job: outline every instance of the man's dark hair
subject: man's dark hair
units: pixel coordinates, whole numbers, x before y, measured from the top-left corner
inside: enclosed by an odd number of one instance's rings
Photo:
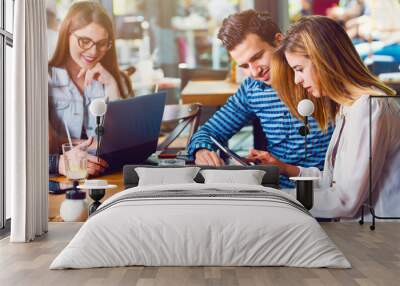
[[[275,35],[281,31],[278,26],[272,19],[272,18],[268,12],[258,12],[253,9],[233,14],[224,19],[221,27],[218,33],[218,39],[220,39],[227,50],[230,51],[243,41],[248,34],[252,33],[258,35],[263,40],[272,46],[274,46]]]

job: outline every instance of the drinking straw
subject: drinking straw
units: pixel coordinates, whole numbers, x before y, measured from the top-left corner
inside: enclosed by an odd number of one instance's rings
[[[70,148],[72,149],[73,147],[71,137],[67,124],[65,120],[63,120],[65,127],[68,139],[69,145],[70,143]]]

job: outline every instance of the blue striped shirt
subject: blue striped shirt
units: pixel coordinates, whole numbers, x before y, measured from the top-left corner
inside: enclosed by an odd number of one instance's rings
[[[334,128],[331,125],[327,132],[322,132],[319,128],[315,118],[309,117],[310,133],[307,137],[307,159],[304,161],[305,153],[304,137],[300,135],[298,130],[304,123],[292,115],[289,110],[279,98],[275,90],[270,86],[261,81],[257,81],[251,78],[246,78],[236,93],[228,99],[227,103],[223,106],[203,125],[199,129],[192,137],[187,150],[192,157],[198,149],[216,150],[217,148],[211,141],[209,137],[211,135],[221,142],[226,144],[228,140],[253,118],[258,117],[267,140],[267,150],[280,161],[290,164],[306,167],[317,167],[322,170],[324,165],[325,154]],[[280,180],[280,184],[282,188],[292,188],[295,184],[285,176],[281,175]]]

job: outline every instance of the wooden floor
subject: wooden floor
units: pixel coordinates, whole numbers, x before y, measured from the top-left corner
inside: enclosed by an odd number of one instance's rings
[[[377,228],[374,232],[369,230],[368,225],[360,226],[356,223],[326,223],[322,224],[327,233],[343,252],[352,264],[353,268],[348,270],[330,269],[311,269],[280,267],[134,267],[91,269],[85,270],[48,270],[49,264],[73,236],[82,224],[76,223],[50,223],[48,234],[32,243],[26,244],[10,244],[7,238],[0,241],[0,286],[35,285],[69,286],[96,285],[135,285],[139,286],[162,285],[172,286],[185,285],[257,285],[356,285],[400,285],[400,223],[390,222],[378,223]]]

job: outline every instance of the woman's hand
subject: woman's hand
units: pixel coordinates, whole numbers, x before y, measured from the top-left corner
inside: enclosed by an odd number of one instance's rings
[[[274,165],[280,168],[280,173],[281,173],[289,177],[296,176],[298,176],[301,170],[297,167],[283,162],[279,160],[272,155],[268,152],[254,149],[251,149],[247,158],[248,160],[253,162],[257,161],[261,162],[260,164],[270,165]]]
[[[77,77],[78,79],[82,77],[83,75],[85,78],[84,83],[85,87],[91,84],[93,80],[97,80],[101,83],[105,85],[109,85],[115,83],[115,79],[113,77],[101,64],[102,63],[97,63],[92,67],[88,69],[82,68],[78,74]]]
[[[247,158],[249,161],[254,162],[257,160],[262,164],[276,165],[279,166],[282,162],[277,159],[267,151],[263,151],[254,149],[250,149],[250,152]]]
[[[93,155],[88,154],[87,161],[87,170],[89,175],[92,176],[97,176],[104,172],[107,167],[108,167],[108,163],[104,160],[100,158]]]
[[[111,99],[120,97],[119,89],[117,83],[115,79],[101,64],[102,63],[98,63],[92,67],[88,69],[83,69],[79,72],[77,77],[78,79],[83,76],[85,77],[84,82],[84,87],[88,86],[92,84],[93,80],[97,80],[104,85],[105,89],[106,96]]]
[[[93,155],[88,154],[87,157],[87,170],[89,175],[92,176],[97,176],[104,172],[107,167],[108,167],[108,163],[104,160],[100,158]],[[59,174],[66,176],[65,163],[65,159],[64,155],[60,155],[58,169]],[[86,147],[90,148],[90,147],[94,142],[94,141],[93,137],[91,137],[83,142],[78,146],[82,147]],[[73,149],[68,152],[82,152],[78,147]]]

